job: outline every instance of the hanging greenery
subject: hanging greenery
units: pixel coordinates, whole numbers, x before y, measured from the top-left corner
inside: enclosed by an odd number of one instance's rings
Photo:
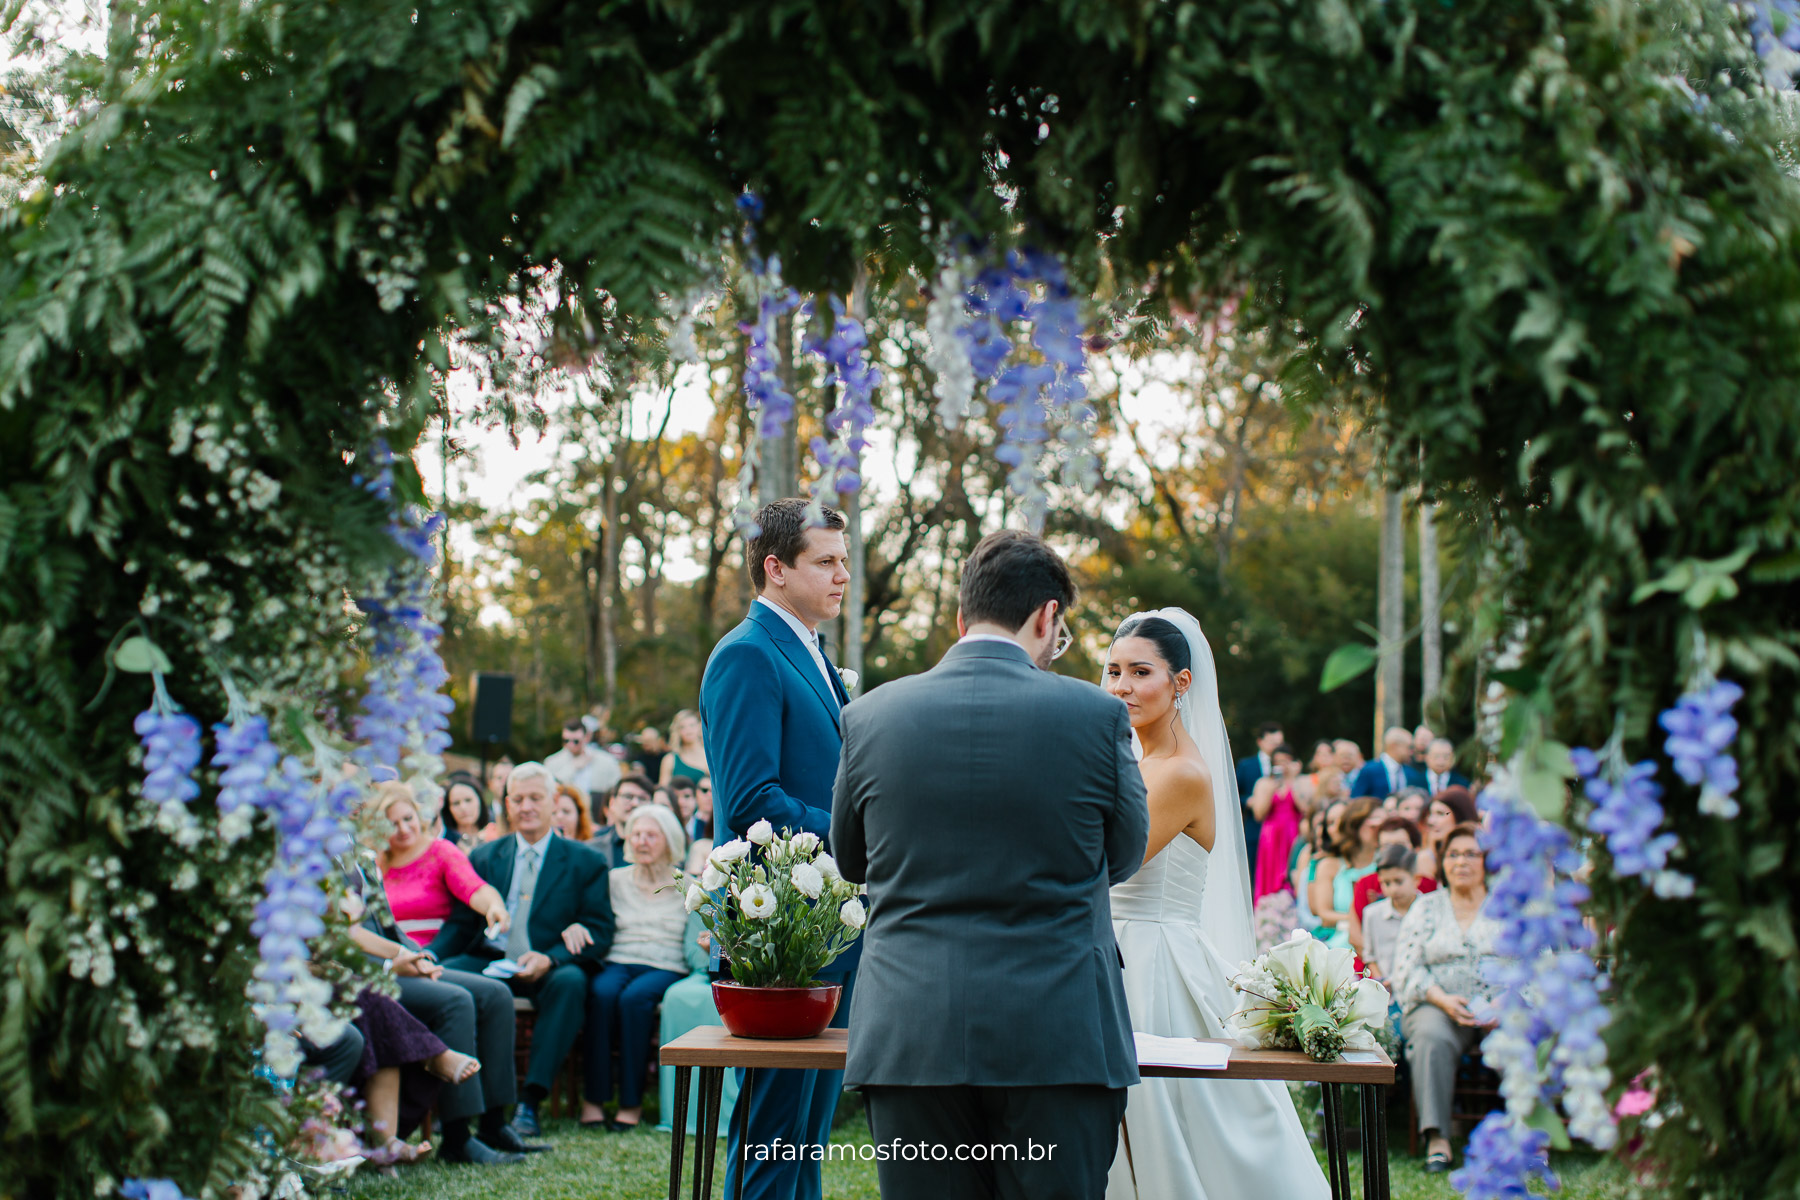
[[[412,559],[388,525],[422,490],[407,455],[433,412],[450,337],[489,351],[496,374],[658,352],[660,323],[711,280],[746,188],[763,201],[758,243],[802,294],[846,293],[859,261],[965,292],[1013,246],[1039,252],[1046,355],[1072,338],[1063,286],[1150,321],[1230,303],[1305,332],[1313,349],[1284,388],[1296,406],[1348,394],[1385,438],[1395,481],[1418,483],[1492,552],[1481,631],[1498,653],[1516,639],[1508,721],[1545,810],[1574,818],[1555,744],[1617,744],[1625,762],[1663,754],[1655,719],[1702,677],[1738,684],[1735,820],[1703,813],[1700,788],[1670,781],[1661,803],[1691,898],[1650,888],[1599,851],[1591,883],[1611,969],[1610,1076],[1619,1082],[1654,1064],[1660,1115],[1647,1149],[1683,1195],[1795,1194],[1800,1178],[1800,957],[1794,934],[1795,836],[1784,801],[1800,783],[1797,503],[1800,195],[1788,173],[1790,126],[1737,11],[1709,0],[1262,0],[1122,6],[1110,0],[687,3],[395,0],[120,1],[103,63],[66,73],[87,114],[42,166],[47,186],[0,215],[0,737],[4,1006],[0,1019],[0,1192],[89,1198],[124,1178],[173,1178],[186,1193],[215,1197],[254,1166],[252,1131],[281,1117],[252,1071],[251,920],[278,849],[270,820],[243,833],[242,798],[205,763],[191,774],[199,794],[146,785],[132,722],[151,702],[140,675],[114,673],[123,640],[141,636],[162,654],[169,705],[205,728],[230,717],[229,674],[284,755],[305,755],[308,726],[350,737],[365,658],[356,608]],[[981,399],[1012,415],[1007,445],[1039,446],[1041,396],[992,395],[946,347],[946,419]],[[503,317],[530,299],[552,316],[522,364]],[[193,747],[159,716],[157,764],[189,764]],[[380,443],[392,447],[392,501],[364,486]],[[1773,6],[1757,38],[1784,47],[1785,6]],[[972,315],[938,299],[933,328],[955,331]]]

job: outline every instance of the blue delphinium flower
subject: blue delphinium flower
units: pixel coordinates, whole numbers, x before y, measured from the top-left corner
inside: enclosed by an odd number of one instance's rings
[[[828,501],[835,504],[842,493],[858,490],[861,485],[860,454],[866,446],[866,432],[875,421],[874,396],[880,376],[869,360],[866,334],[860,322],[848,315],[841,301],[833,296],[829,303],[835,319],[828,337],[809,336],[805,348],[821,357],[826,365],[826,383],[837,388],[837,403],[825,422],[833,440],[815,436],[810,445],[822,469],[809,512],[815,520],[822,516],[819,510]]]
[[[203,833],[188,804],[199,796],[200,789],[192,774],[203,758],[202,731],[198,721],[174,708],[158,680],[156,702],[135,718],[134,727],[143,745],[145,775],[141,794],[158,806],[156,826],[174,839],[179,846],[190,847],[198,843]]]
[[[1699,810],[1726,818],[1736,817],[1740,807],[1733,797],[1739,785],[1738,768],[1735,758],[1727,752],[1737,737],[1738,724],[1729,711],[1744,696],[1741,686],[1728,681],[1719,681],[1704,689],[1683,695],[1676,704],[1659,715],[1659,723],[1668,734],[1664,747],[1681,779],[1702,789]]]
[[[243,717],[229,724],[219,723],[214,726],[216,748],[212,765],[222,769],[216,804],[220,817],[219,835],[228,844],[250,833],[255,813],[262,802],[265,782],[280,760],[280,750],[271,742],[266,718],[251,715]]]
[[[1529,1182],[1536,1177],[1552,1192],[1561,1186],[1549,1169],[1548,1155],[1549,1137],[1547,1133],[1509,1120],[1501,1111],[1487,1114],[1472,1132],[1466,1150],[1465,1165],[1451,1175],[1451,1184],[1471,1200],[1523,1200],[1530,1195]]]
[[[132,1178],[123,1182],[118,1189],[120,1194],[128,1200],[187,1200],[178,1184],[169,1179],[148,1179]]]

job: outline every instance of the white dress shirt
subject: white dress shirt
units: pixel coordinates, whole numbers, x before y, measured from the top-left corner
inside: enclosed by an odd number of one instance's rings
[[[1269,777],[1273,775],[1272,759],[1272,755],[1268,752],[1259,751],[1257,756],[1260,764],[1262,777]]]
[[[825,681],[827,694],[835,700],[837,693],[832,681],[832,672],[823,654],[817,633],[808,629],[793,613],[762,596],[758,596],[755,601],[764,605],[781,617],[794,632],[809,653]]]
[[[1428,786],[1428,794],[1435,795],[1449,786],[1450,772],[1427,772]]]

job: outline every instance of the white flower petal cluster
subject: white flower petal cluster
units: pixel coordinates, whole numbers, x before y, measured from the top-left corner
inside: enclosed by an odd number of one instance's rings
[[[774,892],[765,884],[752,884],[743,890],[739,898],[740,908],[746,917],[757,920],[767,919],[775,913],[777,906]]]
[[[840,920],[847,928],[860,930],[866,925],[866,912],[860,900],[853,896],[844,902],[839,911]]]
[[[698,884],[690,884],[685,897],[685,907],[687,912],[692,913],[696,912],[706,905],[709,899],[707,891]]]
[[[812,864],[823,876],[827,880],[834,883],[843,882],[843,877],[834,857],[827,853],[821,853],[813,859]]]
[[[789,847],[796,853],[811,857],[822,845],[822,841],[818,835],[809,831],[802,831],[791,838],[788,843]]]
[[[809,899],[818,899],[822,892],[825,882],[824,877],[813,865],[803,862],[794,866],[790,873],[790,878],[796,890]]]
[[[751,826],[746,835],[750,842],[760,846],[768,846],[775,837],[771,823],[766,820],[759,820]]]
[[[723,869],[746,858],[751,851],[751,843],[741,839],[733,839],[715,847],[709,854],[709,862]]]
[[[724,887],[728,880],[728,876],[710,858],[701,873],[699,886],[709,892],[716,891]]]

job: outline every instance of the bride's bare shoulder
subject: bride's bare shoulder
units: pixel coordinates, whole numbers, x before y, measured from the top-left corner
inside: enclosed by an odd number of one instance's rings
[[[1213,780],[1205,761],[1197,753],[1189,754],[1185,753],[1147,761],[1141,764],[1147,787],[1203,797],[1211,797]]]

